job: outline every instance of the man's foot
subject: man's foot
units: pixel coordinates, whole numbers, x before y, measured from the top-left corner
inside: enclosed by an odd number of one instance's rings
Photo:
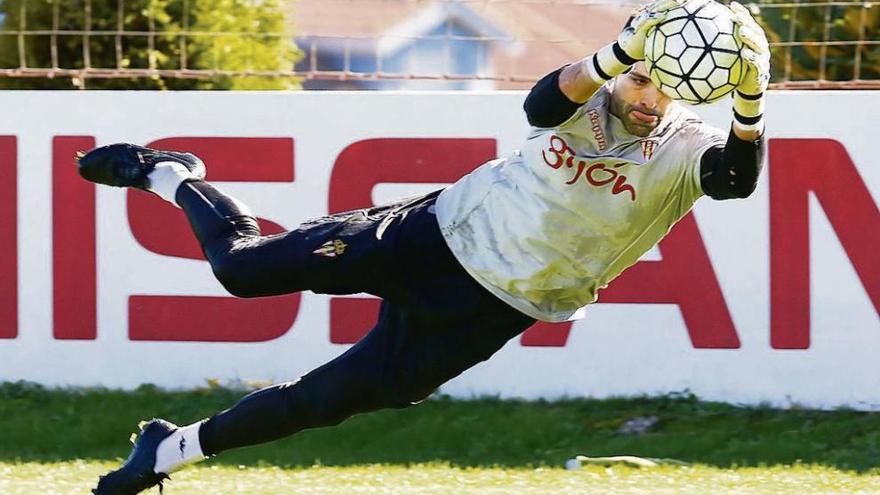
[[[156,164],[166,162],[174,162],[182,165],[195,177],[200,179],[205,177],[205,166],[199,158],[190,153],[156,150],[140,146],[124,143],[118,143],[96,148],[86,153],[78,153],[76,158],[80,175],[85,179],[92,182],[119,187],[133,187],[145,190],[150,190],[148,174],[154,170]]]
[[[164,479],[169,479],[167,474],[154,472],[157,448],[160,442],[176,430],[177,426],[161,419],[155,419],[141,426],[141,433],[135,442],[132,452],[123,465],[119,469],[100,477],[97,488],[92,490],[93,495],[134,495],[154,486],[159,486],[161,494]]]

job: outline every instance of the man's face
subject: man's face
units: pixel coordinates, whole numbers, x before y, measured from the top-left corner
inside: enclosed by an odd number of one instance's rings
[[[661,92],[653,84],[648,76],[644,63],[638,62],[629,73],[620,75],[616,78],[611,95],[610,109],[611,113],[620,119],[627,131],[632,134],[641,137],[647,136],[653,129],[657,127],[667,111],[673,100]]]

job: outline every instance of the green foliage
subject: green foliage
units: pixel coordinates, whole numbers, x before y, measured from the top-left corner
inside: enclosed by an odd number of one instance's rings
[[[758,4],[761,8],[758,19],[764,27],[771,42],[854,42],[860,40],[880,40],[880,5],[865,2],[860,5],[827,5],[827,0],[809,0],[798,2],[798,6],[772,7],[779,0],[759,0]],[[821,60],[825,52],[824,80],[833,81],[847,81],[856,78],[855,65],[857,51],[861,57],[859,79],[880,80],[880,45],[840,44],[824,47],[818,45],[784,46],[773,47],[772,56],[772,82],[786,81],[786,65],[791,64],[787,81],[822,80]]]
[[[0,14],[6,16],[0,31],[0,68],[18,68],[24,65],[31,68],[52,68],[54,60],[61,69],[143,69],[170,70],[189,69],[246,72],[289,71],[300,55],[285,27],[285,0],[124,0],[121,18],[118,0],[0,0]],[[261,76],[216,76],[206,79],[151,76],[147,77],[87,79],[89,89],[287,89],[298,86],[296,79]],[[0,88],[71,89],[79,82],[75,78],[0,78]],[[52,58],[53,35],[49,34],[30,34],[23,37],[7,33],[18,29],[23,18],[26,31],[53,30],[57,11],[57,31],[104,31],[100,34],[61,34],[54,37],[58,57]],[[91,9],[90,24],[87,26],[86,5]]]

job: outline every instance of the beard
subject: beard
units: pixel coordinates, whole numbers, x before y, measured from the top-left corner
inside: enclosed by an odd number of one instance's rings
[[[620,117],[623,124],[627,131],[636,136],[643,137],[648,135],[658,126],[662,119],[662,115],[656,111],[637,105],[624,104],[622,114]],[[652,121],[645,120],[637,116],[636,112],[640,113],[642,116],[653,117]]]

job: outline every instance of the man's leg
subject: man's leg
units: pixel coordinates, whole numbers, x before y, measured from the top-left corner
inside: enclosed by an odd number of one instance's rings
[[[509,340],[535,322],[507,307],[488,293],[475,293],[465,290],[458,293],[471,307],[458,318],[440,317],[428,308],[416,308],[385,301],[376,327],[359,342],[337,358],[305,375],[299,380],[270,387],[251,393],[232,407],[205,420],[182,428],[166,427],[155,422],[149,424],[136,443],[133,454],[121,469],[107,475],[102,484],[113,487],[121,478],[130,487],[131,471],[153,477],[143,487],[155,486],[162,478],[186,465],[227,450],[276,440],[310,428],[335,425],[356,414],[387,408],[403,408],[423,400],[439,386],[480,362],[487,360]],[[100,482],[96,493],[139,493],[134,491],[103,490]]]
[[[109,185],[146,189],[183,208],[206,256],[221,283],[235,296],[252,297],[289,293],[307,289],[328,293],[370,292],[382,296],[384,287],[394,286],[386,243],[376,231],[383,220],[394,215],[395,204],[313,220],[293,231],[262,237],[256,220],[242,204],[202,180],[205,168],[194,155],[161,152],[131,145],[113,145],[79,156],[80,174],[88,180]],[[263,390],[243,399],[240,404],[210,420],[179,428],[159,419],[147,424],[123,467],[103,477],[94,493],[135,493],[157,484],[172,471],[225,449],[267,441],[310,427],[335,424],[355,413],[396,405],[394,398],[383,393],[383,337],[388,333],[378,331],[341,357],[307,375],[300,381]],[[204,451],[201,445],[203,425],[206,432]]]
[[[376,276],[384,259],[382,242],[374,232],[379,223],[376,219],[393,209],[394,205],[344,213],[309,222],[295,230],[271,236],[262,236],[256,219],[244,205],[203,180],[206,168],[196,156],[186,153],[160,151],[128,144],[116,144],[99,148],[78,156],[79,173],[87,180],[118,187],[132,187],[150,191],[184,210],[195,234],[218,280],[234,295],[242,297],[270,296],[308,290],[327,293],[375,292],[384,278]],[[348,247],[345,257],[327,256],[327,245]]]
[[[251,393],[232,407],[208,419],[180,428],[163,420],[154,420],[146,424],[136,442],[132,453],[122,467],[102,477],[93,493],[100,495],[134,494],[161,483],[168,475],[187,465],[229,449],[262,443],[285,437],[307,428],[336,425],[354,414],[392,407],[405,407],[423,398],[441,382],[414,382],[400,370],[406,365],[400,361],[405,358],[414,341],[407,328],[410,317],[391,303],[384,301],[378,325],[357,344],[335,359],[303,376],[300,380],[273,386]]]
[[[270,236],[262,236],[256,219],[246,206],[208,183],[200,180],[182,182],[176,193],[176,203],[183,209],[216,277],[231,294],[240,297],[264,297],[308,290],[323,293],[343,294],[365,292],[381,295],[383,277],[377,277],[383,262],[383,248],[374,231],[379,222],[369,217],[366,211],[348,212],[306,223],[294,230]],[[322,250],[335,244],[345,250],[344,256],[327,256]]]
[[[209,263],[216,277],[231,294],[241,297],[268,296],[300,291],[306,288],[303,275],[305,267],[300,267],[304,257],[301,252],[305,246],[299,246],[295,239],[285,239],[284,235],[269,237],[262,236],[256,219],[245,205],[208,183],[200,180],[183,182],[176,190],[176,202],[184,211]]]
[[[204,454],[210,456],[230,449],[263,443],[285,437],[306,429],[336,425],[355,414],[390,408],[408,407],[424,399],[442,384],[478,363],[487,360],[510,339],[530,326],[535,321],[506,308],[500,312],[470,313],[479,319],[467,321],[438,319],[436,314],[384,301],[377,327],[342,355],[310,372],[297,381],[276,385],[251,393],[231,408],[215,415],[201,424],[199,435]]]
[[[205,454],[212,455],[235,448],[263,443],[285,437],[306,429],[336,425],[355,414],[387,408],[404,407],[421,398],[412,398],[397,380],[394,352],[404,344],[401,314],[393,304],[385,301],[382,306],[378,323],[370,333],[340,356],[306,374],[298,380],[265,388],[249,394],[231,408],[217,414],[204,422],[200,430],[200,441]]]

